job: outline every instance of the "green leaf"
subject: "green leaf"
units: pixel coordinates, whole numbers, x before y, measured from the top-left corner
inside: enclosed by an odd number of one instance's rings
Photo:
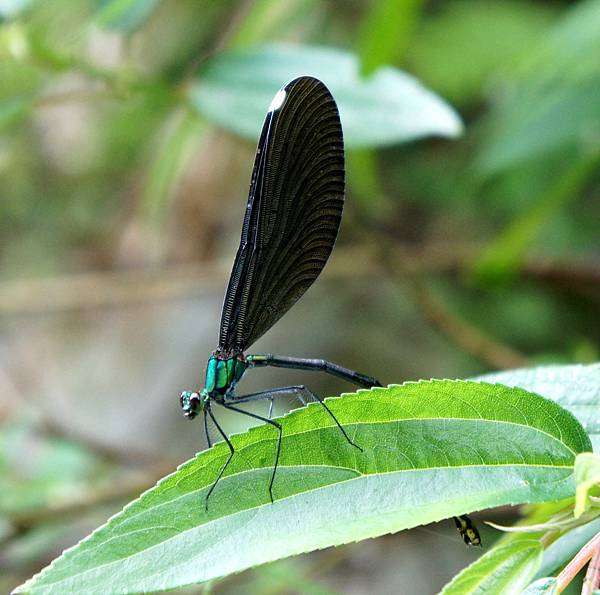
[[[520,518],[512,527],[515,531],[505,531],[495,544],[496,546],[519,540],[534,540],[539,539],[548,531],[545,527],[554,522],[559,518],[562,520],[572,510],[573,502],[573,496],[562,500],[556,500],[527,505],[520,507]],[[531,530],[535,527],[539,527],[539,530]]]
[[[339,106],[346,144],[351,147],[383,146],[431,136],[455,137],[463,131],[461,121],[451,107],[408,74],[393,68],[382,68],[367,79],[360,78],[358,62],[354,55],[332,48],[284,45],[267,45],[244,51],[237,51],[217,56],[206,65],[197,81],[190,89],[190,101],[206,118],[248,139],[257,140],[268,107],[275,93],[283,84],[300,75],[312,75],[324,81],[329,87]]]
[[[347,184],[354,198],[361,203],[370,214],[375,213],[383,219],[388,215],[389,211],[386,206],[385,194],[381,182],[376,151],[372,149],[355,149],[346,152],[346,162]]]
[[[245,584],[239,592],[276,595],[278,593],[293,593],[299,595],[340,595],[339,591],[326,588],[316,580],[308,578],[306,570],[298,558],[290,558],[262,566],[253,572],[251,582]]]
[[[408,58],[413,72],[452,101],[464,105],[479,106],[497,82],[513,72],[520,56],[527,55],[547,33],[557,8],[551,3],[523,2],[519,0],[488,0],[476,2],[469,0],[454,0],[442,3],[433,11],[427,11],[427,17],[419,25],[418,34],[414,36],[408,49]]]
[[[520,213],[517,217],[484,251],[474,265],[474,273],[479,279],[494,280],[509,277],[515,273],[525,256],[528,248],[541,233],[544,228],[568,202],[577,198],[584,187],[597,173],[600,160],[600,150],[588,154],[579,156],[560,175],[558,179],[552,180],[550,187],[534,198],[533,202]]]
[[[33,107],[34,102],[32,98],[28,97],[14,97],[0,100],[0,131],[1,131],[13,125],[20,123],[23,119],[29,115]]]
[[[195,112],[185,109],[172,115],[169,121],[169,128],[161,140],[159,147],[155,150],[144,187],[142,201],[145,216],[152,223],[156,225],[162,223],[165,217],[165,209],[174,193],[178,181],[193,150],[202,137],[205,128]]]
[[[160,0],[104,0],[101,7],[96,16],[96,20],[99,25],[104,27],[125,33],[131,33],[140,27],[147,19],[158,4]]]
[[[372,3],[360,30],[358,45],[362,68],[362,74],[367,75],[373,73],[378,68],[386,64],[393,64],[404,52],[407,47],[422,6],[422,0],[380,0],[380,1]]]
[[[40,436],[39,428],[14,423],[0,428],[0,516],[9,516],[31,510],[36,510],[51,505],[55,506],[93,490],[97,478],[105,479],[107,470],[93,454],[76,444],[60,438],[52,438],[46,439]]]
[[[572,413],[581,423],[589,435],[595,451],[600,445],[600,417],[598,413],[600,409],[600,363],[584,365],[562,365],[542,366],[534,368],[511,370],[480,376],[476,380],[518,387],[537,393],[551,399]]]
[[[254,0],[248,10],[239,26],[227,44],[229,48],[242,48],[261,43],[266,39],[275,37],[284,38],[288,35],[296,36],[298,32],[298,23],[302,19],[305,28],[311,24],[310,18],[318,18],[319,11],[316,0],[287,0],[283,2],[276,0]]]
[[[525,161],[541,155],[546,154],[566,146],[573,147],[572,151],[576,153],[580,150],[597,149],[593,133],[600,117],[600,108],[597,101],[597,91],[600,77],[587,83],[577,83],[571,87],[546,90],[547,97],[520,97],[519,107],[509,114],[492,114],[497,120],[493,122],[494,131],[484,146],[477,167],[485,175],[521,165]]]
[[[442,595],[462,595],[486,593],[503,594],[519,593],[528,585],[540,564],[543,549],[539,541],[523,540],[496,547],[486,553],[456,576],[441,592]]]
[[[0,18],[10,18],[18,16],[22,12],[31,4],[32,0],[0,0]]]
[[[275,428],[265,424],[230,438],[237,452],[212,495],[208,512],[204,509],[205,495],[230,453],[223,442],[197,455],[48,567],[16,591],[22,593],[127,593],[168,589],[220,577],[287,556],[393,532],[481,508],[562,498],[574,494],[573,464],[576,453],[590,449],[588,437],[572,415],[549,400],[523,390],[474,382],[445,380],[411,383],[359,392],[328,400],[328,405],[363,451],[347,443],[326,411],[317,403],[280,417],[283,433],[281,458],[274,486],[275,502],[270,504],[267,490],[276,444]]]
[[[592,453],[582,453],[577,456],[575,463],[576,496],[574,514],[575,518],[579,518],[590,506],[588,497],[593,490],[593,496],[598,496],[598,490],[597,488],[600,483],[600,456]]]
[[[556,578],[552,577],[545,577],[537,580],[526,588],[527,589],[523,590],[521,595],[553,595],[558,592],[558,583]]]
[[[600,104],[597,100],[597,90],[600,83],[597,59],[600,48],[600,0],[589,0],[573,5],[556,27],[549,33],[541,37],[537,48],[529,53],[522,67],[520,79],[514,84],[512,93],[506,93],[496,102],[489,119],[491,133],[480,155],[478,167],[486,175],[522,164],[526,160],[566,147],[586,148],[590,143],[597,146],[596,133],[600,116]]]

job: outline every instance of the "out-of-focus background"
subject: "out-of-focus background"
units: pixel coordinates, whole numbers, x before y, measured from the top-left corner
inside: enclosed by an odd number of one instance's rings
[[[408,72],[460,114],[465,133],[421,133],[394,139],[373,139],[348,150],[348,196],[340,237],[330,262],[317,284],[252,350],[329,359],[392,383],[431,377],[467,377],[486,371],[542,362],[586,362],[600,359],[600,1],[400,0],[329,2],[321,0],[243,0],[220,2],[189,0],[0,0],[0,590],[8,592],[205,444],[201,426],[180,417],[178,394],[201,384],[205,361],[216,343],[221,301],[239,236],[257,137],[268,99],[246,127],[234,125],[268,69],[307,44],[344,52],[368,78],[384,63]],[[449,522],[279,562],[211,585],[214,593],[431,593],[481,552],[464,547]],[[244,392],[303,381],[325,395],[351,388],[336,379],[281,370],[251,372],[240,387]],[[510,523],[517,511],[499,510],[477,517]],[[223,416],[228,432],[243,431],[248,420]],[[408,125],[427,128],[431,114],[424,112]],[[236,104],[213,90],[235,87]],[[484,530],[484,539],[491,544],[495,532]]]

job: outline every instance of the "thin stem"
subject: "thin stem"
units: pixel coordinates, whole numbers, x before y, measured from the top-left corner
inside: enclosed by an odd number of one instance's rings
[[[587,563],[594,557],[600,547],[600,532],[586,543],[566,567],[561,572],[557,578],[557,592],[562,592]]]
[[[529,361],[525,356],[512,348],[488,336],[482,331],[449,310],[440,300],[436,299],[422,279],[422,273],[414,270],[384,250],[378,250],[379,259],[382,264],[399,278],[409,283],[415,297],[415,303],[420,309],[425,319],[447,336],[454,343],[466,352],[494,368],[503,369],[528,366]]]
[[[442,301],[437,299],[422,280],[415,276],[411,276],[409,280],[416,299],[415,300],[426,320],[441,331],[453,342],[459,346],[466,352],[492,367],[499,369],[526,367],[529,363],[529,359],[515,349],[488,336],[482,331],[446,308]]]
[[[126,305],[180,299],[205,291],[210,291],[226,282],[230,271],[230,260],[226,259],[215,265],[193,263],[171,266],[163,270],[151,269],[142,269],[135,271],[92,272],[44,278],[7,281],[0,284],[0,316],[14,316],[128,306]],[[522,272],[529,277],[541,281],[558,285],[573,291],[583,291],[600,285],[600,267],[597,263],[573,262],[559,262],[541,258],[527,260]],[[400,246],[392,247],[390,256],[396,263],[403,262],[408,270],[417,271],[421,274],[430,273],[453,273],[461,270],[469,252],[477,252],[478,246],[472,246],[468,248],[451,246],[428,246],[415,250]],[[354,278],[358,276],[372,278],[377,275],[378,257],[364,258],[364,245],[355,248],[337,251],[336,257],[328,266],[328,275],[330,279]],[[361,259],[355,256],[362,252]]]
[[[590,595],[600,587],[600,547],[597,547],[593,554],[587,569],[586,575],[584,579],[582,588],[581,595]]]

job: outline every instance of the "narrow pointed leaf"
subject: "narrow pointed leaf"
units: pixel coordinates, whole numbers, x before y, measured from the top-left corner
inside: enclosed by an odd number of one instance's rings
[[[208,514],[203,499],[229,452],[223,442],[191,459],[54,563],[16,591],[22,593],[133,593],[163,590],[220,577],[287,556],[393,532],[485,507],[564,498],[574,493],[573,466],[576,454],[591,448],[586,434],[573,416],[553,402],[521,389],[473,382],[444,380],[414,383],[361,391],[328,401],[330,407],[362,451],[348,444],[319,403],[294,411],[280,419],[283,429],[282,454],[274,486],[275,502],[270,504],[267,487],[275,452],[276,432],[267,424],[231,438],[237,453],[211,497]]]
[[[525,54],[520,66],[520,76],[513,82],[511,91],[498,97],[488,118],[490,134],[481,151],[477,166],[485,174],[491,174],[520,165],[527,161],[560,149],[578,147],[595,146],[595,141],[590,131],[595,129],[600,115],[600,104],[597,99],[599,81],[597,59],[600,48],[600,1],[587,0],[572,4],[552,29],[540,37],[535,48]]]
[[[102,27],[125,33],[132,33],[141,26],[148,18],[159,2],[159,0],[103,0],[101,7],[96,16],[97,23]]]
[[[529,584],[541,562],[543,547],[538,541],[530,540],[521,540],[492,549],[461,572],[441,590],[441,595],[462,595],[492,593],[500,595],[508,595],[514,593],[520,593]]]
[[[362,65],[362,73],[367,76],[383,65],[396,63],[402,57],[408,46],[414,29],[422,8],[422,0],[381,0],[376,3],[372,3],[365,15],[359,34],[357,44]]]

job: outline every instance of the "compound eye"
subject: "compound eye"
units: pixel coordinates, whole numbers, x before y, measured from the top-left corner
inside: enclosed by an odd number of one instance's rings
[[[189,403],[190,399],[191,398],[193,393],[189,391],[185,391],[181,393],[180,398],[180,403],[182,407],[186,404]]]
[[[184,409],[188,409],[198,405],[200,401],[198,393],[189,391],[183,391],[180,396],[180,404]]]

